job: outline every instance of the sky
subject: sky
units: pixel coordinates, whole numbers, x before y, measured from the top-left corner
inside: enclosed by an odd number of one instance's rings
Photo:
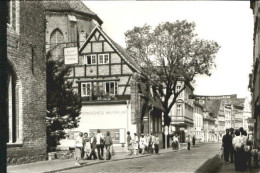
[[[215,64],[216,62],[216,68],[212,70],[212,74],[210,77],[206,76],[197,76],[193,85],[195,89],[194,93],[198,95],[223,95],[236,94],[240,97],[250,97],[250,92],[248,91],[249,75],[252,71],[253,57],[253,13],[250,7],[250,1],[137,1],[84,1],[84,3],[104,21],[102,28],[112,39],[125,48],[125,38],[124,34],[127,30],[131,30],[135,26],[143,26],[145,23],[154,27],[163,22],[173,22],[177,20],[186,20],[196,22],[195,32],[198,34],[198,38],[216,41],[221,47],[219,51],[216,55]]]

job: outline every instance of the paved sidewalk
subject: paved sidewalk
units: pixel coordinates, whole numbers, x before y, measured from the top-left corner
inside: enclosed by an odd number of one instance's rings
[[[222,161],[223,163],[221,168],[219,172],[220,173],[241,173],[239,172],[243,173],[247,172],[245,173],[258,173],[260,172],[260,168],[256,168],[252,167],[250,170],[248,167],[246,171],[235,171],[234,163],[231,163],[225,164],[224,161]]]
[[[142,157],[146,157],[151,156],[151,154],[147,154],[143,155],[142,154],[129,156],[127,153],[117,153],[113,156],[111,160],[81,160],[81,166],[75,166],[75,159],[58,160],[60,159],[49,161],[42,161],[33,163],[25,164],[20,165],[8,166],[7,171],[8,169],[8,173],[48,173],[52,172],[68,170],[73,168],[84,167],[84,166],[97,164],[122,160],[132,159]],[[170,148],[166,149],[161,149],[159,150],[159,154],[164,154],[170,152],[178,152],[176,151],[175,151]],[[178,150],[182,150],[187,149],[184,147]]]

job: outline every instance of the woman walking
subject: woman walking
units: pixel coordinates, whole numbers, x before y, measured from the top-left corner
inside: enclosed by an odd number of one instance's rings
[[[85,159],[89,160],[90,156],[91,150],[90,138],[88,137],[88,133],[84,133],[84,139],[83,137],[84,145],[84,159]]]
[[[111,136],[110,137],[110,133],[109,130],[106,134],[105,138],[104,136],[104,140],[106,151],[106,160],[110,160],[111,159],[111,155],[110,150],[112,144],[113,144]]]
[[[142,151],[142,154],[145,154],[145,150],[147,145],[146,142],[146,140],[143,134],[141,134],[140,143],[140,147]]]
[[[138,146],[139,142],[138,137],[136,133],[134,133],[133,146],[134,154],[137,155],[138,155],[138,150],[139,150]]]
[[[76,166],[80,166],[79,160],[80,162],[82,152],[83,144],[83,134],[84,133],[80,132],[78,137],[76,138],[75,149],[75,156],[76,162],[75,164]]]

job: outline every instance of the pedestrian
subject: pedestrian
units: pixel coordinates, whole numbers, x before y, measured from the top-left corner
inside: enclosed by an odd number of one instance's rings
[[[193,135],[192,140],[193,147],[195,145],[195,141],[196,141],[195,135]]]
[[[229,163],[229,157],[231,152],[232,146],[232,135],[231,137],[229,129],[226,129],[226,134],[223,136],[222,141],[222,145],[224,153],[224,159],[225,163]]]
[[[176,133],[173,137],[173,150],[177,150],[178,148],[178,138]]]
[[[91,161],[93,155],[93,159],[96,160],[97,158],[96,151],[95,151],[97,147],[96,144],[96,138],[94,134],[95,133],[91,133],[90,144],[91,142],[91,152],[89,158]]]
[[[246,169],[247,167],[247,163],[249,159],[250,146],[248,146],[248,141],[247,132],[244,130],[242,133],[243,145],[242,143],[243,149],[242,147],[243,151],[243,155],[242,159],[243,165],[242,164],[243,169]]]
[[[152,145],[151,150],[152,155],[155,151],[154,152],[155,147],[154,143],[155,145],[155,137],[153,133],[151,133],[151,141]]]
[[[146,140],[143,134],[141,134],[141,137],[139,142],[140,144],[141,153],[144,154],[145,154],[145,150],[147,145]]]
[[[243,162],[242,156],[243,158],[242,146],[243,140],[241,136],[240,135],[240,131],[238,130],[236,130],[235,133],[236,136],[234,137],[232,142],[234,149],[234,154],[235,160],[234,164],[235,166],[235,170],[241,171],[242,169],[243,171],[243,165],[242,160]]]
[[[78,137],[76,138],[75,147],[75,157],[76,161],[75,165],[78,166],[80,166],[79,160],[80,161],[82,155],[83,141],[83,134],[84,133],[80,132]]]
[[[112,143],[113,145],[112,139],[110,135],[110,134],[109,130],[106,134],[106,136],[104,137],[106,152],[106,160],[110,160],[111,158],[111,154],[110,150]]]
[[[90,138],[88,137],[88,133],[84,133],[84,139],[83,137],[84,144],[84,148],[83,146],[84,150],[84,157],[82,158],[89,160],[90,156],[91,150]]]
[[[159,152],[159,138],[157,133],[155,136],[155,145],[154,143],[155,147],[155,153],[158,154]]]
[[[232,164],[234,160],[234,148],[232,144],[230,155],[230,160]],[[232,128],[230,128],[230,134],[232,138],[232,142],[234,137],[235,137],[234,130],[233,128]]]
[[[130,155],[130,157],[133,153],[132,139],[129,131],[127,133],[127,143],[128,151],[128,155]]]
[[[247,164],[250,169],[251,167],[251,155],[252,157],[251,153],[252,151],[253,139],[252,134],[249,133],[248,136],[247,146],[249,147],[248,158],[248,162],[247,160],[248,163]]]
[[[147,138],[148,152],[150,154],[152,154],[152,132],[151,134],[147,134]]]
[[[180,147],[180,135],[177,135],[178,141],[179,141],[178,144],[178,150]]]
[[[146,153],[150,153],[151,142],[150,138],[150,134],[149,133],[145,136],[146,142],[145,151]]]
[[[96,145],[97,147],[99,160],[104,160],[102,156],[102,152],[101,154],[102,151],[103,139],[104,141],[103,136],[100,130],[98,128],[96,136]]]
[[[187,145],[187,149],[190,150],[191,140],[192,140],[189,134],[186,138]]]
[[[134,133],[133,146],[135,156],[136,155],[138,155],[139,151],[139,146],[138,148],[139,142],[138,137],[136,133]]]

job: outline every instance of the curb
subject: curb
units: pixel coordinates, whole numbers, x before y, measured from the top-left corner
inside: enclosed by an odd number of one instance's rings
[[[106,161],[107,160],[91,163],[83,163],[82,165],[78,166],[73,166],[60,169],[59,169],[48,171],[41,172],[44,173],[54,173],[60,171],[64,171],[72,169],[80,168],[93,165],[98,164],[106,163],[111,162],[124,160],[128,160],[138,158],[153,156],[156,156],[151,154],[147,154],[145,155],[141,155],[133,157],[122,158]],[[178,150],[171,150],[167,152],[163,153],[159,153],[159,155],[166,154],[172,152],[176,152],[181,151],[186,149],[184,148],[182,148]]]
[[[220,169],[222,167],[223,163],[219,157],[218,158],[218,154],[217,153],[214,157],[210,158],[199,167],[195,172],[196,173],[217,173]]]

